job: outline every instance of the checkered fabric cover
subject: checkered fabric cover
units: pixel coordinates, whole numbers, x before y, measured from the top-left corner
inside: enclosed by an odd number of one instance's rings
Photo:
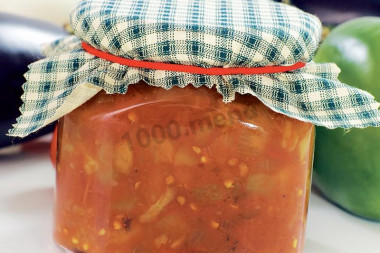
[[[53,43],[44,48],[47,58],[30,65],[30,69],[26,74],[27,81],[23,86],[25,92],[22,97],[24,103],[21,109],[21,114],[9,135],[24,137],[74,109],[62,110],[62,105],[67,102],[77,89],[89,86],[99,88],[92,91],[80,101],[76,103],[76,107],[85,102],[102,89],[109,93],[126,93],[129,85],[143,80],[150,85],[169,89],[174,86],[184,87],[191,84],[197,87],[204,85],[209,87],[216,86],[218,92],[222,94],[225,102],[233,101],[236,93],[254,95],[273,110],[294,118],[330,128],[341,128],[380,126],[379,105],[369,93],[346,85],[338,81],[339,70],[335,64],[315,64],[311,60],[320,40],[321,24],[317,18],[293,7],[267,0],[86,0],[80,2],[70,17],[76,35]],[[307,62],[306,67],[292,72],[273,74],[212,76],[127,67],[98,58],[84,51],[81,46],[81,40],[98,49],[124,58],[158,62],[164,62],[205,67],[254,67],[276,65],[291,65],[297,62]]]

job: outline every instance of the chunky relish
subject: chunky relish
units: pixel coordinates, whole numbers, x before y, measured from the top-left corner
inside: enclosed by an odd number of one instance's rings
[[[168,253],[172,252],[193,253],[207,252],[212,253],[291,253],[302,252],[303,239],[307,209],[314,136],[314,126],[271,111],[252,95],[237,95],[235,102],[225,104],[215,90],[204,87],[198,88],[189,87],[166,90],[140,83],[130,86],[126,95],[112,95],[101,93],[82,106],[60,120],[58,134],[58,153],[55,216],[55,238],[60,245],[70,252],[101,253]]]

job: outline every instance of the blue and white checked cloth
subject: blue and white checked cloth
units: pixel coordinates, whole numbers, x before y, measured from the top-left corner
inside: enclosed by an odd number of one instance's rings
[[[191,84],[197,87],[204,85],[209,87],[216,86],[218,92],[222,94],[225,102],[233,101],[236,93],[254,95],[273,110],[294,118],[330,128],[341,128],[380,126],[379,105],[369,93],[346,85],[338,81],[339,68],[333,64],[316,64],[311,61],[320,41],[321,25],[317,18],[296,8],[267,0],[85,0],[80,2],[70,17],[76,35],[53,43],[44,48],[47,58],[30,65],[30,69],[26,74],[27,81],[23,86],[25,92],[22,97],[24,104],[20,109],[22,113],[9,135],[24,137],[70,112],[82,104],[102,90],[108,93],[126,93],[129,85],[143,80],[150,85],[169,89],[174,86],[184,87]],[[298,62],[307,62],[306,67],[292,72],[273,74],[212,76],[127,67],[98,58],[86,52],[80,45],[83,41],[100,50],[129,59],[173,63],[205,67],[255,67],[277,65],[292,65]]]

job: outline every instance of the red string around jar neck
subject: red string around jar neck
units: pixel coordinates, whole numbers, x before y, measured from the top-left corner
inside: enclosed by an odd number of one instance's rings
[[[225,68],[219,67],[206,68],[188,65],[185,65],[166,63],[145,61],[129,59],[113,55],[109,53],[99,50],[84,42],[82,42],[82,46],[84,50],[93,55],[102,59],[115,63],[131,67],[168,71],[181,72],[194,74],[213,75],[243,75],[266,74],[279,73],[291,71],[299,69],[304,67],[307,64],[303,62],[297,62],[296,64],[288,66],[276,66],[254,67],[251,68],[245,67]]]

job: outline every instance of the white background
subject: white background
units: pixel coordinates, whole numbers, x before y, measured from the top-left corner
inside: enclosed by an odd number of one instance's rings
[[[52,238],[52,213],[54,188],[54,171],[48,159],[48,144],[44,142],[39,142],[29,145],[29,150],[15,155],[8,155],[0,154],[0,253],[62,253],[54,244]],[[314,192],[311,197],[305,249],[305,253],[380,253],[380,223],[367,221],[348,214],[327,202]],[[0,0],[0,12],[9,12],[62,24],[68,21],[68,15],[75,4],[76,0]]]

